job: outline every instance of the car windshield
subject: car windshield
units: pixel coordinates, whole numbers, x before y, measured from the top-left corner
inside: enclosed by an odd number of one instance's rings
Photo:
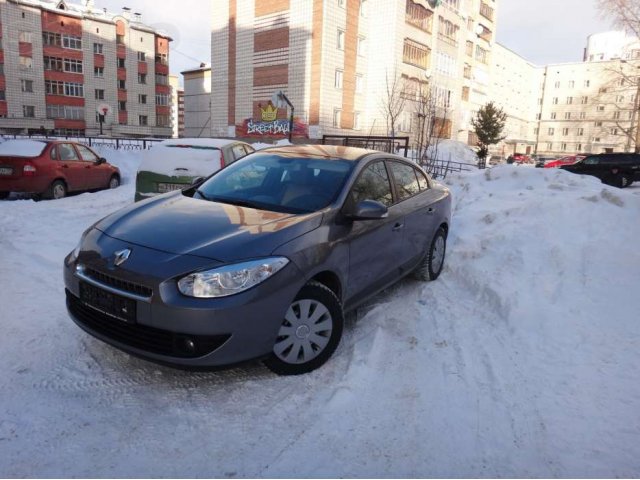
[[[352,170],[354,162],[338,159],[310,158],[301,158],[280,154],[269,154],[265,152],[252,154],[222,170],[198,188],[193,197],[206,200],[259,209],[289,213],[307,213],[319,210],[328,206],[335,200]]]

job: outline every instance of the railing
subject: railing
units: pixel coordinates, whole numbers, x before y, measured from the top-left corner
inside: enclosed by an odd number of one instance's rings
[[[433,160],[429,160],[421,166],[435,179],[445,179],[449,173],[458,173],[464,171],[470,171],[473,169],[473,165],[447,160]]]
[[[481,2],[479,14],[489,20],[493,22],[494,13],[494,9],[484,2]]]
[[[391,137],[369,136],[353,136],[331,135],[323,135],[321,142],[324,145],[337,145],[362,148],[371,150],[375,150],[402,155],[407,158],[409,142],[409,137]]]
[[[147,150],[157,143],[165,139],[153,139],[121,138],[99,137],[86,137],[64,136],[40,135],[13,135],[1,134],[0,138],[2,141],[10,139],[24,139],[47,140],[67,140],[72,141],[86,145],[90,147],[101,147],[110,148],[116,150]]]

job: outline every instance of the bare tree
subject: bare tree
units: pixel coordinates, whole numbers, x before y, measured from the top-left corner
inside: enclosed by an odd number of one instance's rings
[[[600,11],[603,16],[613,21],[619,28],[623,28],[628,33],[640,38],[640,2],[637,0],[605,0],[600,3]]]
[[[417,158],[419,163],[423,163],[431,144],[434,134],[436,125],[437,103],[433,90],[429,84],[421,84],[417,93],[415,108],[415,112],[417,117],[415,137]]]
[[[404,109],[406,101],[405,97],[403,94],[403,83],[400,77],[396,75],[390,80],[387,73],[386,78],[385,91],[384,96],[381,101],[380,107],[386,122],[387,130],[391,135],[394,139],[396,135],[396,127],[398,120]]]

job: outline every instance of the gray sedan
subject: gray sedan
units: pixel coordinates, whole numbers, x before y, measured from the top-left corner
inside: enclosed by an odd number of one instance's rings
[[[323,146],[293,146],[267,149],[245,157],[189,189],[165,194],[122,209],[91,226],[64,262],[67,308],[73,320],[86,332],[122,350],[156,362],[187,368],[211,368],[261,358],[274,373],[299,374],[314,370],[327,361],[337,347],[343,331],[343,314],[410,273],[422,280],[435,280],[442,271],[451,216],[451,192],[403,157],[361,149]]]

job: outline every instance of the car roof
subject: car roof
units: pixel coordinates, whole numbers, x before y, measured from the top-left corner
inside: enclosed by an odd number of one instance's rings
[[[357,161],[369,155],[378,154],[383,153],[378,151],[359,148],[330,145],[291,145],[287,146],[278,146],[265,149],[258,152],[266,152],[283,156],[298,157],[308,157],[316,159],[321,159],[332,160],[339,159],[351,161]]]
[[[192,146],[203,147],[222,148],[234,143],[246,143],[233,139],[209,138],[181,138],[177,139],[171,139],[160,142],[158,145],[163,146]]]

